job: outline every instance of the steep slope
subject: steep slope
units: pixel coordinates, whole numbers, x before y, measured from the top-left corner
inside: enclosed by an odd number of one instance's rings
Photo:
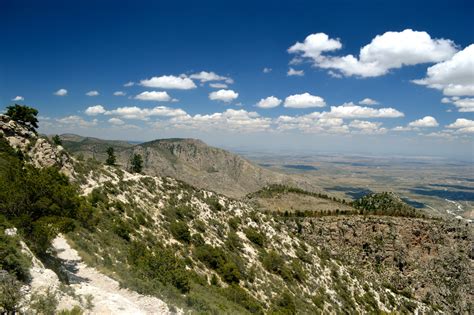
[[[474,269],[474,252],[473,248],[474,236],[472,226],[453,221],[426,219],[409,217],[351,216],[327,216],[319,218],[304,218],[300,222],[305,240],[314,245],[318,244],[332,258],[356,270],[365,279],[378,282],[384,288],[427,303],[437,310],[458,314],[472,314],[473,309]]]
[[[233,200],[206,190],[200,190],[171,178],[132,174],[111,167],[90,169],[83,186],[84,192],[94,187],[90,195],[101,211],[101,219],[94,234],[79,230],[68,235],[88,263],[113,272],[122,284],[144,293],[157,295],[186,309],[208,313],[221,313],[274,312],[311,314],[325,312],[360,312],[429,310],[430,306],[385,289],[375,280],[369,282],[339,261],[330,258],[316,246],[304,241],[293,220],[286,220],[259,212],[243,202]]]
[[[45,138],[39,137],[33,132],[0,114],[0,313],[51,314],[61,311],[74,314],[145,314],[156,312],[167,314],[171,313],[167,304],[155,297],[144,296],[129,290],[121,289],[118,282],[94,269],[84,265],[79,257],[62,236],[57,237],[48,249],[49,240],[60,231],[70,231],[76,225],[88,226],[87,222],[79,218],[80,214],[93,213],[94,209],[83,209],[91,205],[78,198],[77,191],[58,170],[72,179],[78,180],[74,167],[76,163],[62,148],[51,143]],[[68,209],[80,210],[71,214]]]
[[[215,191],[231,197],[238,198],[261,188],[270,183],[288,183],[309,188],[311,187],[303,180],[296,177],[292,177],[264,169],[237,155],[222,149],[209,146],[200,140],[192,139],[163,139],[144,143],[133,146],[124,142],[108,141],[90,138],[82,138],[78,136],[62,135],[63,144],[70,152],[88,157],[93,157],[104,162],[106,157],[105,151],[109,145],[115,148],[118,164],[127,170],[130,158],[135,153],[142,154],[144,161],[144,173],[153,176],[167,176],[179,179],[198,187]]]
[[[403,313],[472,313],[472,242],[472,227],[455,221],[448,221],[385,216],[381,211],[400,208],[398,202],[396,208],[390,208],[392,196],[372,196],[365,200],[367,207],[366,215],[355,214],[309,218],[296,211],[290,215],[282,215],[278,212],[262,212],[245,202],[229,198],[208,190],[196,188],[173,178],[130,173],[118,167],[105,166],[92,160],[80,161],[69,158],[59,159],[53,158],[61,169],[63,160],[73,167],[72,176],[85,201],[79,209],[88,215],[87,220],[69,224],[63,235],[54,241],[51,252],[56,258],[58,281],[54,283],[64,297],[74,298],[77,292],[90,293],[92,284],[103,297],[95,305],[116,305],[114,293],[122,293],[120,301],[138,303],[149,298],[141,297],[136,300],[116,287],[116,281],[123,287],[136,292],[133,296],[148,295],[164,301],[155,306],[166,307],[169,312],[184,311],[193,313],[222,314],[270,313],[275,314],[364,313],[396,312]],[[35,143],[35,135],[23,136],[14,132],[9,137],[9,143]],[[45,154],[30,154],[32,145],[21,146],[22,156],[32,157],[26,163],[41,165],[37,159]],[[0,223],[0,243],[11,237]],[[50,144],[53,157],[69,154]],[[44,281],[46,275],[51,275],[52,270],[38,274]],[[312,193],[307,193],[309,197],[329,200]],[[144,313],[154,312],[145,302]],[[49,217],[47,223],[52,225],[57,217]],[[426,291],[433,291],[433,296],[427,296]]]

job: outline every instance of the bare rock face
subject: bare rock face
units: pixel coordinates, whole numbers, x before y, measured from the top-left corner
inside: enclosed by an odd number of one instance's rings
[[[4,115],[0,115],[0,135],[6,138],[11,147],[22,152],[25,156],[29,157],[28,162],[37,167],[48,167],[55,166],[59,167],[61,172],[69,176],[73,175],[73,161],[61,146],[56,146],[50,143],[47,139],[39,137],[36,133],[16,122],[10,119],[10,117]]]
[[[9,117],[4,115],[0,115],[0,135],[4,136],[8,141],[10,145],[15,149],[20,149],[18,150],[26,151],[31,142],[31,138],[32,139],[36,137],[35,133],[20,125],[14,121],[9,118]]]

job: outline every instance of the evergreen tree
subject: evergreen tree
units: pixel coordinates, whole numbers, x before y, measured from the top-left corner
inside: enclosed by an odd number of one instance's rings
[[[62,142],[59,136],[60,135],[54,135],[52,139],[54,144],[58,146],[58,145],[62,145]]]
[[[139,154],[135,154],[132,156],[131,163],[131,170],[136,173],[140,173],[142,171],[143,167],[143,160],[141,155]]]
[[[106,160],[106,164],[111,166],[115,165],[116,161],[116,157],[114,153],[114,148],[112,147],[108,147],[106,151],[108,156]]]
[[[33,131],[38,127],[38,121],[36,117],[38,113],[37,109],[27,106],[15,104],[7,107],[6,115],[10,117],[11,119]]]

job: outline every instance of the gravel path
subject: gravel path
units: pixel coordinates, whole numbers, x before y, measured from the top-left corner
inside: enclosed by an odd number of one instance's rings
[[[76,293],[83,296],[89,294],[93,296],[94,309],[91,311],[94,314],[172,314],[169,309],[166,303],[155,297],[141,295],[131,290],[120,288],[118,282],[109,277],[86,265],[78,254],[77,251],[71,248],[64,237],[59,236],[53,240],[53,246],[56,250],[59,257],[68,271],[71,287],[73,287]]]

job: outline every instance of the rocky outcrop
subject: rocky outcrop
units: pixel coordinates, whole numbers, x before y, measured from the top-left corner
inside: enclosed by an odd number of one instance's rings
[[[62,146],[57,146],[49,142],[47,138],[43,138],[28,128],[12,120],[7,115],[0,115],[0,136],[3,136],[9,143],[11,147],[22,152],[24,156],[28,157],[26,161],[37,167],[48,167],[55,166],[59,168],[64,175],[73,176],[74,174],[73,161]]]
[[[34,138],[36,140],[37,136],[34,132],[24,127],[12,120],[6,115],[0,115],[0,135],[4,136],[8,141],[10,145],[15,149],[19,149],[23,151],[27,151],[29,146],[30,146]]]
[[[457,220],[441,220],[401,217],[373,216],[327,216],[329,217],[305,219],[301,224],[304,237],[309,243],[319,245],[330,254],[331,258],[336,259],[358,271],[366,279],[373,281],[390,290],[424,302],[448,313],[459,314],[472,314],[473,308],[474,263],[470,255],[474,238],[472,226]]]

